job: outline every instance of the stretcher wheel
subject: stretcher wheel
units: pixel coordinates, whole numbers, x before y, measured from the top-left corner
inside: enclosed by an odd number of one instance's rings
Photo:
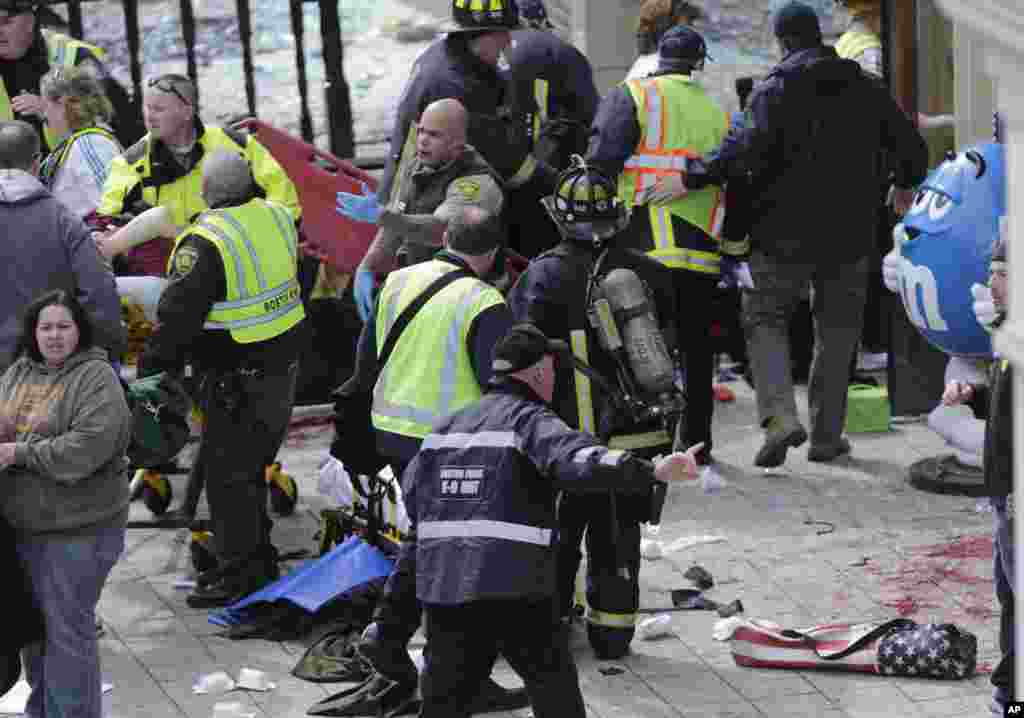
[[[280,516],[287,516],[294,513],[298,497],[298,489],[297,484],[291,476],[282,472],[279,464],[275,463],[267,468],[267,476],[271,509]]]
[[[212,534],[208,531],[192,532],[192,538],[189,545],[190,556],[193,567],[197,574],[202,574],[217,567],[218,563],[216,556],[210,546],[210,542],[212,538]]]
[[[146,470],[141,483],[141,497],[144,504],[154,515],[161,516],[166,512],[172,501],[172,487],[169,481],[162,474]]]

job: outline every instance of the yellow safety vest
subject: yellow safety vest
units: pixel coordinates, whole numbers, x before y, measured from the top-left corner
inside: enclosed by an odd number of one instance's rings
[[[641,139],[633,155],[627,161],[619,179],[619,197],[628,207],[633,208],[638,193],[654,185],[659,178],[684,171],[687,158],[702,156],[719,147],[728,130],[730,117],[690,77],[679,75],[666,75],[627,81],[626,86],[633,97],[641,132]],[[725,214],[724,195],[719,187],[710,186],[703,189],[691,191],[684,197],[665,205],[647,205],[655,247],[649,254],[666,266],[714,274],[719,272],[719,254],[717,244]],[[712,240],[700,246],[678,246],[672,226],[672,216],[678,217],[701,229]]]
[[[466,277],[452,282],[424,304],[404,329],[375,385],[372,410],[372,423],[377,429],[418,439],[425,438],[436,420],[475,401],[482,393],[471,363],[467,343],[469,332],[475,318],[484,311],[504,302],[502,295],[493,287],[474,277]],[[379,353],[392,327],[402,311],[436,279],[457,269],[451,262],[434,259],[390,274],[381,290],[376,318],[376,346]]]
[[[873,33],[861,31],[848,31],[841,36],[835,47],[837,54],[844,59],[855,59],[869,49],[882,49],[882,44],[878,36]]]
[[[291,214],[280,204],[260,199],[254,199],[241,206],[207,211],[175,240],[175,252],[183,237],[191,233],[210,240],[218,250],[224,267],[227,290],[225,300],[214,304],[204,323],[204,329],[229,330],[234,341],[244,344],[264,341],[279,336],[299,323],[305,317],[297,275],[297,235]],[[167,269],[173,266],[174,256],[173,252]]]
[[[42,35],[47,48],[48,62],[51,67],[71,68],[77,65],[81,49],[85,49],[98,60],[102,61],[105,56],[105,51],[98,47],[59,33],[48,30],[43,30]],[[9,95],[2,78],[0,78],[0,120],[14,120],[14,114]],[[48,126],[44,126],[44,133],[48,146],[52,148],[56,146],[60,138],[55,135]]]
[[[142,199],[147,205],[168,207],[176,224],[187,225],[194,216],[206,210],[208,206],[202,196],[202,159],[188,174],[163,184],[145,182],[153,176],[151,139],[148,134],[113,160],[97,213],[102,216],[119,215],[127,209],[124,205],[125,198],[137,184],[142,183]],[[293,222],[302,215],[295,186],[266,148],[251,136],[243,145],[236,142],[221,126],[205,125],[197,141],[202,146],[204,158],[217,149],[225,149],[242,155],[249,162],[255,182],[263,189],[268,199],[284,206],[292,215]]]

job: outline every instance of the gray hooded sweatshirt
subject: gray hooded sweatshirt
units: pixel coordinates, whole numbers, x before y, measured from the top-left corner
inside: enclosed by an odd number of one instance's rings
[[[15,463],[0,473],[0,512],[18,532],[29,534],[86,532],[94,528],[123,526],[127,518],[129,491],[125,453],[131,437],[132,419],[121,384],[102,349],[94,348],[74,353],[56,370],[23,355],[0,378],[0,441],[15,441]]]
[[[28,304],[50,290],[63,289],[75,294],[92,321],[95,341],[116,357],[125,349],[126,335],[121,320],[120,303],[112,273],[106,267],[84,223],[64,207],[32,174],[19,170],[0,170],[0,264],[4,269],[4,280],[0,285],[0,371],[7,368],[13,360],[23,312]]]

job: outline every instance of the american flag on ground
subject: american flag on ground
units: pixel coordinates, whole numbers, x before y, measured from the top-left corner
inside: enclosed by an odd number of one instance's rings
[[[975,636],[963,632],[949,624],[924,624],[883,637],[879,642],[878,653],[878,663],[879,673],[889,675],[951,679],[961,679],[973,674],[976,664],[977,645]]]

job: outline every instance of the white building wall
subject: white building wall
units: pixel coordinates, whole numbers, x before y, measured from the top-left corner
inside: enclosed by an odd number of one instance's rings
[[[985,73],[991,78],[994,89],[995,104],[1004,119],[1004,138],[1008,155],[1007,186],[1010,237],[1008,251],[1011,267],[1011,300],[1008,322],[997,335],[996,348],[1005,357],[1013,361],[1018,368],[1015,377],[1015,487],[1021,485],[1024,474],[1024,382],[1024,280],[1014,259],[1018,247],[1024,247],[1024,222],[1022,218],[1024,191],[1024,59],[1024,16],[1021,12],[1020,0],[936,0],[939,5],[958,23],[959,39],[964,31],[977,33],[981,43],[972,42],[968,48],[959,51],[973,75],[983,81]],[[957,106],[958,122],[970,123],[984,99],[971,93],[965,84],[965,102]],[[1020,546],[1024,517],[1024,501],[1017,500],[1014,544]],[[1015,595],[1024,593],[1024,571],[1017,571]],[[1016,644],[1024,646],[1024,620],[1016,625]],[[1018,661],[1016,669],[1016,685],[1024,685],[1024,666]],[[976,61],[979,55],[984,57],[984,65]]]

